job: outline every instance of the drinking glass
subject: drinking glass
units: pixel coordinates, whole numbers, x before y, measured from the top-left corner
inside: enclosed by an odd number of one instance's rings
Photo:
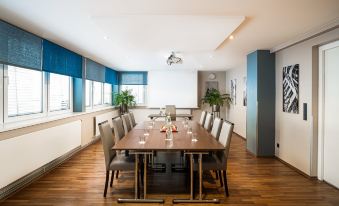
[[[149,135],[150,130],[149,127],[145,127],[144,130],[144,136],[148,137]]]
[[[192,134],[192,128],[193,127],[189,126],[188,125],[187,134]]]
[[[139,144],[145,144],[146,136],[144,135],[140,135],[139,138]]]
[[[192,133],[192,142],[197,142],[198,141],[197,137],[197,133]]]

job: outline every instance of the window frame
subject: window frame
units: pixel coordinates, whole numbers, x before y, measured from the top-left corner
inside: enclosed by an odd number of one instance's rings
[[[109,103],[104,103],[104,85],[110,83],[106,83],[90,80],[87,79],[85,80],[90,82],[90,89],[89,96],[90,94],[89,101],[90,99],[90,104],[88,107],[87,105],[85,106],[86,110],[87,111],[94,110],[98,108],[110,107],[113,106],[112,103],[112,95],[111,98],[111,102]],[[101,100],[102,104],[96,105],[93,104],[93,99],[94,97],[93,92],[94,92],[93,88],[94,82],[97,82],[101,84]],[[109,84],[111,85],[111,90],[113,90],[113,85]],[[87,86],[86,82],[85,84],[85,88]],[[87,92],[85,92],[85,95],[87,95]],[[86,98],[85,96],[85,100],[86,101]],[[85,102],[85,104],[87,103]],[[85,89],[86,91],[86,88]]]
[[[2,87],[3,95],[2,99],[3,105],[3,113],[2,117],[3,117],[2,121],[4,124],[9,123],[38,118],[45,117],[47,116],[47,103],[46,101],[47,89],[45,85],[47,84],[47,80],[44,72],[40,70],[42,77],[42,112],[40,113],[36,113],[21,115],[10,117],[8,115],[8,88],[9,84],[8,79],[8,65],[4,64],[1,73],[2,73],[3,89]],[[28,68],[20,67],[19,68],[26,69]]]
[[[147,85],[139,85],[137,86],[142,86],[144,90],[143,94],[144,98],[144,103],[136,103],[136,106],[147,106],[148,102],[148,97],[147,95],[148,89]],[[130,86],[128,85],[119,85],[118,92],[119,90],[119,94],[122,90],[122,86]]]
[[[59,114],[72,113],[73,111],[73,78],[69,76],[59,74],[55,74],[58,75],[65,76],[69,78],[69,108],[66,110],[55,110],[51,111],[50,108],[50,77],[51,73],[45,72],[46,78],[47,79],[46,84],[47,96],[46,94],[47,102],[47,116],[50,116]]]

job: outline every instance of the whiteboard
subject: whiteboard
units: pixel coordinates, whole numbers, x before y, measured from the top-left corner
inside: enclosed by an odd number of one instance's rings
[[[198,71],[188,70],[179,71],[177,70],[154,70],[148,72],[148,106],[151,108],[164,108],[165,105],[174,105],[178,108],[197,108],[198,96],[197,98],[198,90]]]

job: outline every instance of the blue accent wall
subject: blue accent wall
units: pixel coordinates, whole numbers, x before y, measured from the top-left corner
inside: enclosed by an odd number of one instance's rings
[[[246,125],[247,149],[254,154],[258,156],[274,156],[275,146],[275,54],[267,50],[259,50],[252,53],[247,56],[247,119]]]

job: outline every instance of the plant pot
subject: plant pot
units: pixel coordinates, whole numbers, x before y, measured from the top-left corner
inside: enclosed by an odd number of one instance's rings
[[[220,112],[220,105],[212,105],[212,112]]]
[[[120,107],[120,113],[123,114],[127,113],[128,111],[128,105],[126,104],[122,104]]]

